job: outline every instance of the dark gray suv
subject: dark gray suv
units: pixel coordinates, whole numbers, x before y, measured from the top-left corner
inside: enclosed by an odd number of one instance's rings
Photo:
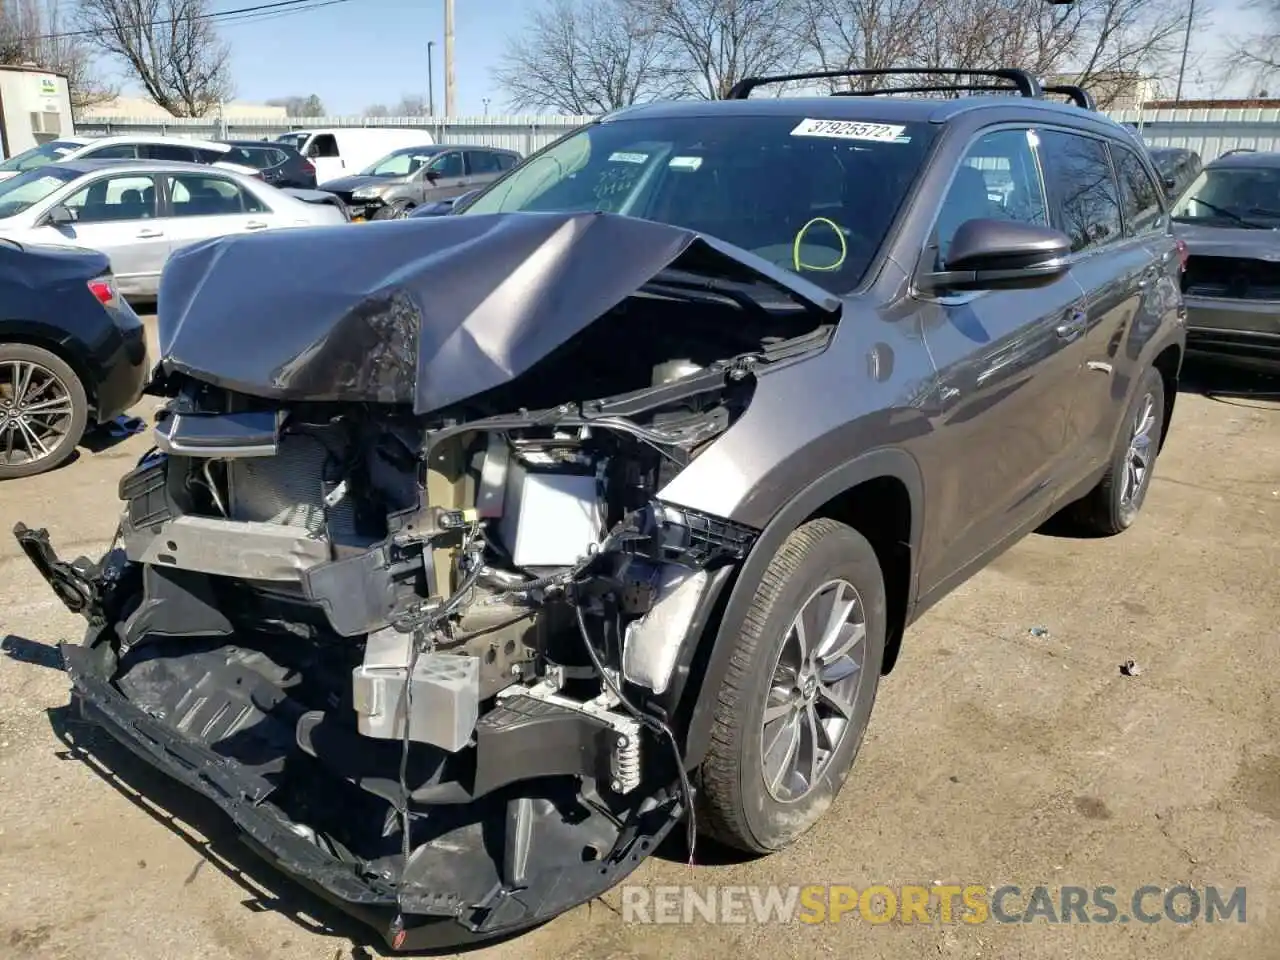
[[[1155,170],[1133,134],[1086,106],[1049,103],[1034,76],[1008,69],[942,89],[951,100],[860,94],[798,99],[747,96],[768,79],[743,82],[730,100],[634,106],[581,128],[532,157],[449,216],[378,223],[350,231],[290,230],[220,240],[175,253],[161,289],[158,448],[122,480],[119,545],[99,561],[58,561],[44,531],[18,527],[17,538],[63,599],[91,621],[85,643],[61,648],[82,714],[218,805],[273,862],[379,928],[392,949],[423,948],[521,930],[595,896],[627,875],[683,820],[691,859],[698,830],[753,854],[782,850],[825,814],[851,771],[877,692],[913,620],[1002,551],[1053,516],[1095,535],[1122,532],[1141,510],[1171,418],[1185,342],[1179,256]],[[997,83],[1014,95],[953,97]]]

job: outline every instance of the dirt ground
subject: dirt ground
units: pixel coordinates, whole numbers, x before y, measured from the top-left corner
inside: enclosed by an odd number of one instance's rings
[[[1032,536],[928,614],[908,635],[898,668],[883,685],[861,757],[829,817],[791,850],[763,860],[687,865],[674,858],[654,857],[628,882],[641,885],[908,884],[1114,886],[1121,900],[1141,885],[1247,886],[1247,921],[1185,924],[870,924],[851,915],[838,924],[643,925],[623,921],[618,890],[522,937],[472,954],[484,960],[746,957],[981,958],[1137,957],[1275,960],[1280,933],[1280,586],[1280,403],[1257,397],[1216,396],[1183,392],[1141,521],[1124,536],[1099,541]],[[101,551],[115,527],[117,479],[149,443],[136,436],[80,458],[52,475],[4,484],[0,502],[0,956],[135,960],[362,960],[379,952],[369,935],[252,858],[212,808],[101,738],[90,738],[87,757],[71,755],[67,740],[85,738],[66,718],[67,688],[52,643],[81,636],[81,622],[61,608],[7,535],[15,520],[49,527],[63,555]],[[1260,388],[1255,379],[1212,373],[1212,386]],[[1118,666],[1129,658],[1141,665],[1139,676],[1124,676]]]

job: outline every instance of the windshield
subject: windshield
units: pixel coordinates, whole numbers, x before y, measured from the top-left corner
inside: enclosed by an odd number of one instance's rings
[[[414,173],[430,162],[438,150],[424,147],[414,147],[397,150],[385,156],[360,172],[360,176],[377,176],[381,177],[402,176]]]
[[[60,160],[84,145],[69,141],[51,141],[16,155],[0,164],[0,171],[10,172],[31,170]]]
[[[738,246],[839,294],[858,286],[920,168],[933,134],[928,125],[809,120],[794,115],[785,117],[697,117],[623,120],[590,125],[533,157],[456,212],[461,216],[516,211],[571,212],[602,211],[644,218],[700,232]]]
[[[1172,215],[1176,221],[1261,229],[1280,229],[1280,168],[1227,166],[1206,169],[1199,174],[1174,206]]]
[[[55,166],[51,166],[40,170],[29,171],[9,179],[0,181],[0,219],[17,215],[43,200],[61,187],[80,176],[80,173]]]

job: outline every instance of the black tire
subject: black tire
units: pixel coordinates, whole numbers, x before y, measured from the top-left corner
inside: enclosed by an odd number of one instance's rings
[[[381,220],[400,219],[406,217],[415,208],[411,201],[405,200],[399,200],[379,208],[371,219],[374,220]]]
[[[886,603],[883,576],[873,547],[858,531],[830,519],[817,519],[792,532],[767,567],[738,638],[726,676],[718,692],[709,750],[699,772],[699,823],[710,838],[749,853],[768,853],[785,847],[811,828],[830,806],[845,781],[861,743],[873,705],[883,662],[886,626]],[[861,603],[866,632],[847,728],[805,795],[797,799],[778,799],[765,781],[764,712],[774,681],[774,672],[795,619],[814,592],[832,580],[842,580],[853,587]]]
[[[61,359],[45,349],[27,344],[0,344],[0,480],[31,476],[55,469],[71,457],[88,424],[88,401],[83,385],[73,370]],[[12,434],[6,422],[4,403],[12,401],[12,363],[32,364],[41,372],[54,378],[64,387],[71,404],[70,414],[59,421],[58,426],[63,432],[48,454],[33,462],[7,463],[8,445]]]
[[[1107,472],[1093,490],[1069,509],[1069,519],[1074,528],[1084,534],[1110,536],[1123,532],[1135,522],[1147,495],[1158,456],[1165,420],[1165,390],[1163,378],[1158,370],[1149,367],[1144,373],[1125,416]],[[1149,404],[1151,412],[1146,428],[1147,465],[1132,496],[1128,494],[1127,476],[1131,457],[1131,447],[1139,421]]]

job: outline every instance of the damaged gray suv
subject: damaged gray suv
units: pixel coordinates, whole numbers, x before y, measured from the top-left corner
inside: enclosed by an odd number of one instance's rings
[[[658,104],[625,109],[562,138],[445,217],[218,239],[176,253],[162,278],[155,446],[119,484],[124,510],[116,545],[100,560],[60,561],[43,529],[16,528],[21,545],[67,605],[90,620],[84,644],[62,647],[79,710],[160,769],[213,800],[273,864],[377,928],[393,950],[437,946],[523,930],[597,895],[627,875],[682,821],[690,858],[697,833],[755,854],[781,850],[820,819],[848,777],[881,682],[913,620],[1001,551],[1054,515],[1092,533],[1119,533],[1136,519],[1170,420],[1185,339],[1178,279],[1181,264],[1155,171],[1133,135],[1086,106],[1051,102],[1033,76],[1009,69],[946,88],[948,93],[1005,84],[1011,95],[911,99],[873,95],[750,99],[751,79],[727,102]]]

